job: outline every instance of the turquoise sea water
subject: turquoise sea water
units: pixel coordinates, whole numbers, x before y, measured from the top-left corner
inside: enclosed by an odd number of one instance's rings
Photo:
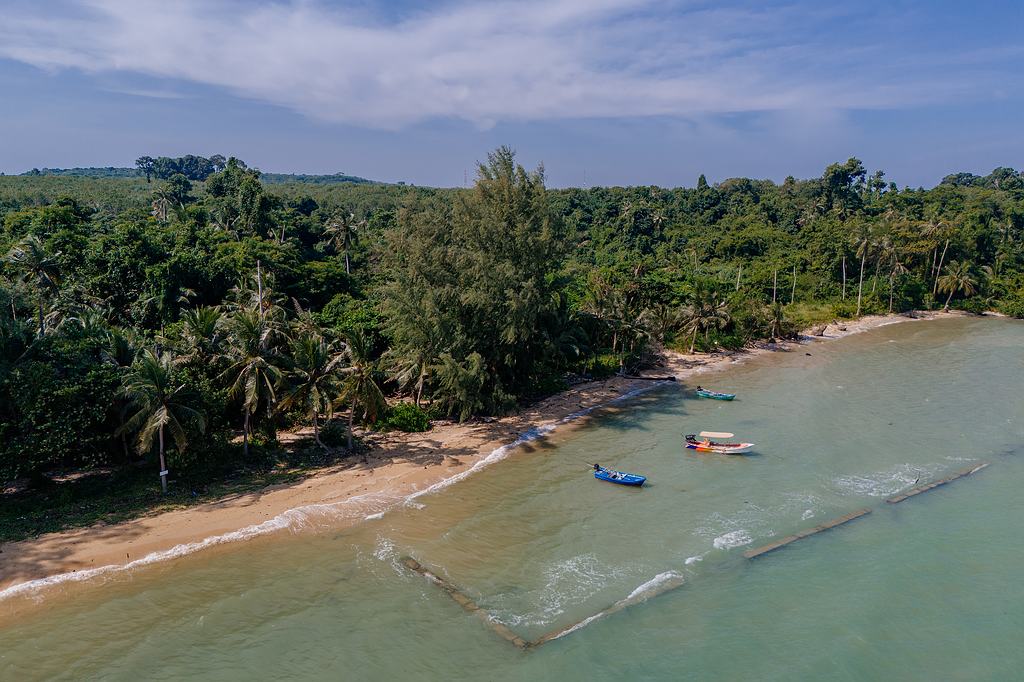
[[[955,319],[887,326],[864,334],[758,358],[694,380],[741,395],[734,403],[698,400],[680,386],[657,387],[572,431],[535,443],[459,483],[345,531],[332,530],[323,519],[309,532],[286,533],[84,584],[58,586],[33,596],[44,603],[0,631],[0,679],[435,679],[441,680],[802,679],[1019,679],[1023,674],[1024,590],[1024,396],[1024,324],[1008,320]],[[531,651],[518,651],[399,560],[407,554],[460,587],[495,618],[528,640],[570,625],[632,595],[635,604]],[[681,433],[724,429],[757,443],[756,454],[744,458],[701,454],[681,449]],[[743,551],[866,506],[873,514],[750,562]],[[978,462],[992,462],[984,471],[895,506],[884,498]],[[595,481],[587,468],[593,462],[649,475],[650,485],[636,491]],[[658,584],[681,577],[683,587],[645,601]]]

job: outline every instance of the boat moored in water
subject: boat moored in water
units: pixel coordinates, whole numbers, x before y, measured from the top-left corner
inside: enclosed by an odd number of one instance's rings
[[[718,400],[731,401],[735,399],[736,394],[718,392],[703,388],[698,386],[696,390],[696,395],[699,397]]]
[[[621,485],[640,487],[646,482],[646,476],[608,469],[603,467],[595,466],[594,471],[594,477],[597,479]]]
[[[686,447],[701,452],[713,452],[721,454],[740,454],[747,453],[754,447],[754,443],[735,443],[721,442],[713,439],[724,439],[733,438],[735,434],[724,432],[716,432],[702,431],[699,435],[689,434],[685,435]]]

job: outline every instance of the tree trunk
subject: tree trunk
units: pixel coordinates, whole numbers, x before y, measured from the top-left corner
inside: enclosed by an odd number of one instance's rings
[[[742,271],[742,264],[738,267],[737,276],[735,288],[736,291],[739,291]]]
[[[415,399],[415,404],[417,408],[420,408],[423,389],[425,381],[425,377],[426,373],[425,370],[421,370],[418,381]]]
[[[244,410],[243,437],[243,448],[244,456],[247,458],[249,454],[249,447],[250,413],[247,407]]]
[[[356,400],[353,399],[350,409],[348,421],[347,440],[347,449],[350,454],[353,449],[353,435],[354,415],[356,407]]]
[[[164,428],[162,425],[159,430],[159,450],[160,476],[163,495],[167,493],[167,480],[166,482],[167,471],[165,463],[164,444]]]
[[[325,452],[330,449],[321,441],[320,437],[318,421],[318,417],[317,410],[314,408],[312,411],[312,425],[313,425],[315,441]]]
[[[935,278],[933,288],[933,297],[936,295],[938,286],[938,280],[941,272],[948,246],[950,240],[946,239],[944,247],[935,273]]]
[[[773,272],[773,291],[772,304],[776,303],[777,295],[776,297],[777,291],[777,267]]]
[[[889,284],[890,291],[889,302],[889,309],[888,311],[891,315],[893,311],[893,295],[894,297],[893,286],[894,279],[892,273],[890,273]]]
[[[856,317],[860,317],[861,312],[862,300],[863,280],[865,260],[865,256],[861,256],[861,260],[860,275],[859,280],[858,293]]]
[[[793,267],[793,278],[791,294],[791,306],[795,300],[796,278],[797,274],[796,269],[796,264]]]
[[[44,335],[45,331],[44,310],[44,306],[42,297],[40,294],[40,299],[38,305],[38,313],[39,335],[41,339]]]
[[[350,274],[350,260],[348,250],[346,250],[345,253],[345,260],[346,274]]]
[[[698,331],[697,327],[695,325],[693,335],[691,339],[691,344],[689,352],[690,354],[694,354],[695,345],[695,341]]]
[[[842,261],[842,300],[845,301],[846,297],[847,282],[846,263],[846,257],[844,254]]]
[[[955,288],[951,288],[950,292],[948,296],[944,305],[944,311],[948,312],[951,299],[955,291]]]

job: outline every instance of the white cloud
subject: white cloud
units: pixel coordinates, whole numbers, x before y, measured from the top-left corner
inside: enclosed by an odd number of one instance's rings
[[[485,127],[499,121],[525,121],[563,118],[673,115],[694,116],[707,113],[893,107],[961,95],[979,85],[946,73],[941,79],[858,68],[871,58],[869,48],[849,51],[816,42],[813,29],[815,13],[807,7],[761,11],[746,9],[688,9],[685,5],[644,0],[531,0],[478,3],[443,3],[390,20],[371,14],[361,4],[344,7],[305,0],[264,4],[234,0],[88,0],[56,11],[50,3],[26,3],[6,8],[0,27],[0,55],[46,69],[72,68],[99,75],[123,72],[221,87],[237,95],[286,107],[317,119],[380,128],[398,128],[430,118],[458,118]]]

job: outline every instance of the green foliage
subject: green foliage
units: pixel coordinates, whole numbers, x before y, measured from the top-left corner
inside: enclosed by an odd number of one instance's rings
[[[430,419],[428,413],[415,405],[407,402],[399,402],[389,407],[382,418],[378,421],[377,426],[382,430],[394,430],[406,432],[423,432],[430,429]]]
[[[415,406],[385,410],[384,392],[399,394],[443,417],[505,412],[517,404],[561,389],[569,372],[600,377],[641,367],[662,347],[706,351],[740,347],[835,319],[948,304],[975,311],[991,308],[1024,318],[1024,189],[1019,172],[1002,167],[983,177],[958,173],[931,190],[898,190],[856,159],[831,165],[817,178],[783,182],[735,178],[713,185],[701,178],[695,188],[628,187],[549,190],[541,170],[527,172],[503,147],[487,157],[472,189],[438,189],[348,181],[346,177],[275,177],[224,157],[139,158],[135,169],[52,172],[0,179],[0,417],[0,479],[69,469],[120,468],[139,456],[130,449],[140,430],[124,427],[135,413],[119,388],[146,347],[173,356],[168,372],[208,423],[205,436],[187,419],[187,448],[165,448],[179,482],[194,484],[274,458],[276,428],[328,423],[321,440],[335,445],[349,441],[348,422],[414,421]],[[232,443],[239,433],[268,443],[249,452]],[[327,375],[320,372],[327,357],[338,363]]]

